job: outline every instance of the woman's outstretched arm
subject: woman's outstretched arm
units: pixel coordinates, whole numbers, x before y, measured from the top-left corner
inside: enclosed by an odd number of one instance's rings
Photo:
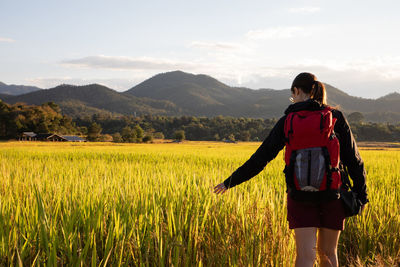
[[[235,186],[250,179],[256,175],[263,170],[267,163],[274,159],[279,152],[285,146],[284,131],[284,124],[286,117],[286,115],[279,120],[271,131],[268,137],[264,141],[254,154],[240,167],[232,173],[232,175],[223,182],[225,189],[220,189],[224,191],[216,191],[223,186],[221,184],[215,187],[216,193],[221,192],[223,193],[227,189]]]

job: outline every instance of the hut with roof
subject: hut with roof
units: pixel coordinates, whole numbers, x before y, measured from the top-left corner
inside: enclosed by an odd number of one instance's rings
[[[86,140],[85,139],[78,136],[72,135],[62,135],[61,137],[65,139],[65,141],[72,142],[86,142]]]
[[[36,140],[36,136],[37,134],[33,132],[23,132],[20,137],[19,140],[24,141],[32,141]]]
[[[43,141],[64,142],[85,142],[87,141],[83,138],[78,136],[72,135],[61,135],[50,133],[41,133],[37,134],[33,132],[23,132],[20,138],[21,141]]]

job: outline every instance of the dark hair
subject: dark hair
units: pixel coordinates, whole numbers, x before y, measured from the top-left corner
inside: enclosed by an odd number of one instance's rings
[[[313,99],[317,101],[322,104],[327,104],[326,97],[326,90],[324,84],[319,81],[317,81],[317,79],[315,75],[311,73],[304,72],[299,74],[298,74],[294,80],[291,87],[291,91],[294,92],[294,87],[299,88],[305,93],[310,95],[311,99]]]

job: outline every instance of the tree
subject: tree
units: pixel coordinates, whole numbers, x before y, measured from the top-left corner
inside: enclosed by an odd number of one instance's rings
[[[157,139],[164,139],[165,138],[163,133],[161,132],[155,132],[154,134],[154,138]]]
[[[234,134],[230,134],[227,139],[230,141],[235,141],[235,137]]]
[[[185,131],[183,130],[177,130],[176,132],[175,130],[174,137],[175,139],[181,141],[185,139]]]
[[[144,135],[144,132],[142,128],[138,125],[136,125],[133,130],[134,130],[136,137],[136,142],[142,142],[142,139]]]
[[[100,135],[99,141],[104,142],[112,142],[113,140],[113,136],[109,134],[102,134],[104,135]]]
[[[241,132],[240,136],[240,140],[243,141],[250,141],[251,136],[250,131],[246,130],[246,131]]]
[[[50,131],[47,123],[45,122],[40,122],[39,125],[37,125],[36,131],[39,133],[49,133]]]
[[[61,109],[60,108],[56,103],[52,102],[49,102],[42,104],[42,106],[46,106],[46,105],[48,106],[58,113],[61,113]]]
[[[0,137],[5,137],[7,134],[7,119],[9,116],[9,106],[6,104],[1,100],[0,101]]]
[[[128,126],[127,126],[123,128],[121,132],[121,136],[124,143],[125,142],[132,143],[136,141],[136,134],[134,130],[133,130]]]
[[[86,135],[87,137],[88,132],[88,128],[84,126],[80,126],[82,127],[78,127],[78,132],[82,134],[82,135]]]
[[[102,129],[100,125],[94,122],[89,126],[88,131],[87,140],[90,141],[99,141],[101,136],[100,136]]]
[[[359,123],[363,121],[364,119],[364,117],[362,113],[358,112],[354,112],[348,115],[348,120],[353,123]]]
[[[144,143],[151,142],[152,142],[153,138],[151,135],[147,135],[143,137],[143,141]]]
[[[123,142],[123,140],[121,135],[118,131],[116,134],[115,132],[112,136],[113,138],[113,142],[119,143]]]

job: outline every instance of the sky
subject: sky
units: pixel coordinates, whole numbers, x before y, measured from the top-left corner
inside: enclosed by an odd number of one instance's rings
[[[50,88],[63,83],[79,85],[94,83],[102,84],[118,91],[124,91],[159,73],[178,70],[196,74],[207,74],[231,86],[241,86],[256,89],[263,88],[282,89],[289,88],[295,76],[301,72],[313,72],[320,81],[330,84],[351,95],[368,98],[377,98],[392,92],[400,92],[400,15],[400,0],[352,0],[311,0],[293,1],[246,0],[204,0],[200,1],[184,0],[142,1],[102,0],[36,1],[0,0],[0,81],[9,84],[35,85],[44,88]]]

